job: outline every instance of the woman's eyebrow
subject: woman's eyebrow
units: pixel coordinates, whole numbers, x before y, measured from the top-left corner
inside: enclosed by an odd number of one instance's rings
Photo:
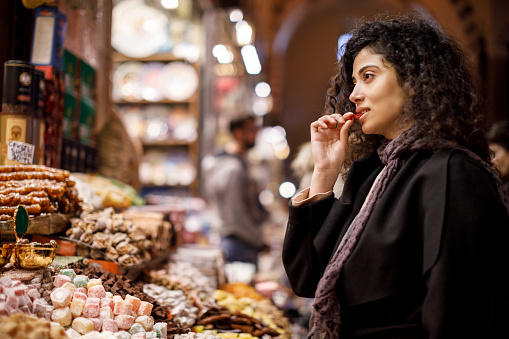
[[[366,65],[359,69],[358,73],[359,75],[363,73],[367,68],[374,67],[378,69],[380,68],[376,65],[372,64],[367,64],[369,65]],[[355,75],[352,76],[355,78]]]

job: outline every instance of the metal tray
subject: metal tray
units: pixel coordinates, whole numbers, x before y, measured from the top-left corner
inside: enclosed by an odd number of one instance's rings
[[[69,222],[72,215],[66,214],[55,213],[53,214],[41,215],[30,219],[28,229],[26,234],[33,234],[48,235],[62,232],[66,231],[69,226]],[[13,221],[0,221],[0,233],[14,233],[14,225]]]

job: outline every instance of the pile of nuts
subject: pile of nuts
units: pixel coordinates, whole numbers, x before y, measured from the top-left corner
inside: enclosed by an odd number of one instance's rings
[[[91,246],[99,251],[90,250],[90,248],[84,247],[78,247],[78,255],[95,259],[104,259],[104,257],[118,261],[121,265],[126,266],[139,264],[143,261],[149,260],[152,256],[152,235],[144,229],[135,225],[131,220],[125,218],[123,214],[116,214],[113,208],[107,208],[101,211],[83,211],[79,218],[71,218],[71,227],[67,230],[66,234],[70,239],[78,240]]]

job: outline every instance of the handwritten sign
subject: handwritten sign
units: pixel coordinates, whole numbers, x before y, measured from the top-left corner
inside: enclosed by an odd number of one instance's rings
[[[8,141],[7,156],[8,160],[14,161],[25,164],[33,164],[34,157],[35,151],[35,145],[30,144],[11,140],[12,141]]]

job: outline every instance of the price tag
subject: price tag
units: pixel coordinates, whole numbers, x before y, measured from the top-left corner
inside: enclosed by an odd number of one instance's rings
[[[7,154],[7,158],[12,161],[14,161],[25,164],[33,164],[34,157],[35,151],[35,145],[30,144],[22,142],[14,141],[10,140],[12,141],[8,141]]]

